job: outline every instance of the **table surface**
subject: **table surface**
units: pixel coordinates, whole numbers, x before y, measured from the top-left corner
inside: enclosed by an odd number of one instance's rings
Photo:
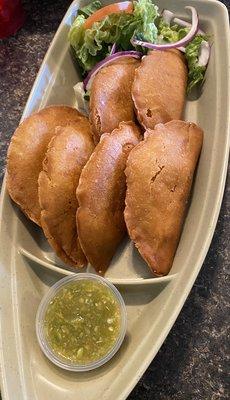
[[[129,396],[129,400],[139,399],[146,400],[213,400],[229,398],[227,391],[227,364],[226,355],[229,349],[227,341],[227,335],[228,325],[227,321],[229,301],[227,282],[230,250],[229,237],[230,215],[230,180],[228,175],[224,196],[220,214],[214,236],[209,251],[197,280],[173,328],[159,352],[140,381]],[[1,181],[3,177],[7,147],[10,139],[19,121],[38,70],[55,32],[63,16],[71,1],[65,0],[24,0],[24,6],[28,16],[24,27],[13,37],[0,41],[0,165]],[[230,9],[230,1],[223,1],[227,5]]]

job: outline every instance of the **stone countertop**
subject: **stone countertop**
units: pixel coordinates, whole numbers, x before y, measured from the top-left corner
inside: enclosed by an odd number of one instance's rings
[[[229,301],[229,286],[227,282],[230,250],[229,237],[230,215],[230,180],[228,175],[221,211],[214,236],[209,251],[197,280],[173,328],[159,352],[137,385],[129,396],[129,400],[139,399],[146,400],[207,400],[228,399],[227,386],[227,363],[226,356],[228,352],[227,333],[228,325],[227,321]],[[13,37],[0,41],[0,164],[1,180],[3,175],[7,148],[11,136],[19,121],[31,88],[41,63],[56,30],[63,16],[71,1],[65,0],[24,0],[24,4],[28,17],[24,27]],[[230,8],[230,1],[223,2]]]

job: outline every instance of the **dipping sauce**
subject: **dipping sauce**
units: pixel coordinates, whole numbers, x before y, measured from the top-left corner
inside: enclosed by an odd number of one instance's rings
[[[112,291],[108,287],[96,280],[91,280],[83,279],[73,281],[58,290],[54,296],[47,305],[44,317],[44,334],[51,349],[56,355],[69,362],[82,365],[94,362],[105,356],[114,346],[120,334],[121,326],[121,313],[119,303]]]

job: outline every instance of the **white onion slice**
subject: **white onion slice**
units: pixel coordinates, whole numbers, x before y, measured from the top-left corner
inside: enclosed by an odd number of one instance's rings
[[[185,47],[181,46],[177,48],[179,50],[184,53],[185,53]]]
[[[73,87],[76,98],[74,106],[77,110],[87,116],[88,116],[89,112],[88,107],[88,103],[85,99],[85,91],[83,86],[83,82],[79,82]]]
[[[210,46],[208,42],[204,40],[201,43],[200,51],[198,61],[198,66],[206,67],[209,61],[210,55]]]
[[[167,23],[169,26],[171,22],[174,17],[174,13],[169,10],[164,9],[162,12],[162,17],[165,23]]]
[[[110,55],[114,55],[112,54],[116,53],[116,44],[115,42],[112,46],[110,53]]]

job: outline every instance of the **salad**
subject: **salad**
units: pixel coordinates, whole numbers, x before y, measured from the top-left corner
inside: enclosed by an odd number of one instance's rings
[[[83,90],[86,91],[90,89],[90,83],[93,77],[98,71],[102,67],[120,57],[129,56],[140,58],[147,54],[148,50],[160,50],[176,48],[184,53],[188,67],[188,79],[187,92],[190,92],[193,87],[197,85],[201,85],[204,81],[204,77],[210,54],[210,45],[208,41],[208,37],[203,31],[199,29],[199,20],[197,12],[194,7],[187,6],[186,9],[191,15],[191,23],[179,18],[172,12],[168,10],[164,10],[160,13],[158,7],[150,0],[126,1],[112,4],[102,7],[100,0],[94,0],[88,5],[80,9],[76,18],[69,32],[69,40],[73,54],[79,64],[83,78]]]

